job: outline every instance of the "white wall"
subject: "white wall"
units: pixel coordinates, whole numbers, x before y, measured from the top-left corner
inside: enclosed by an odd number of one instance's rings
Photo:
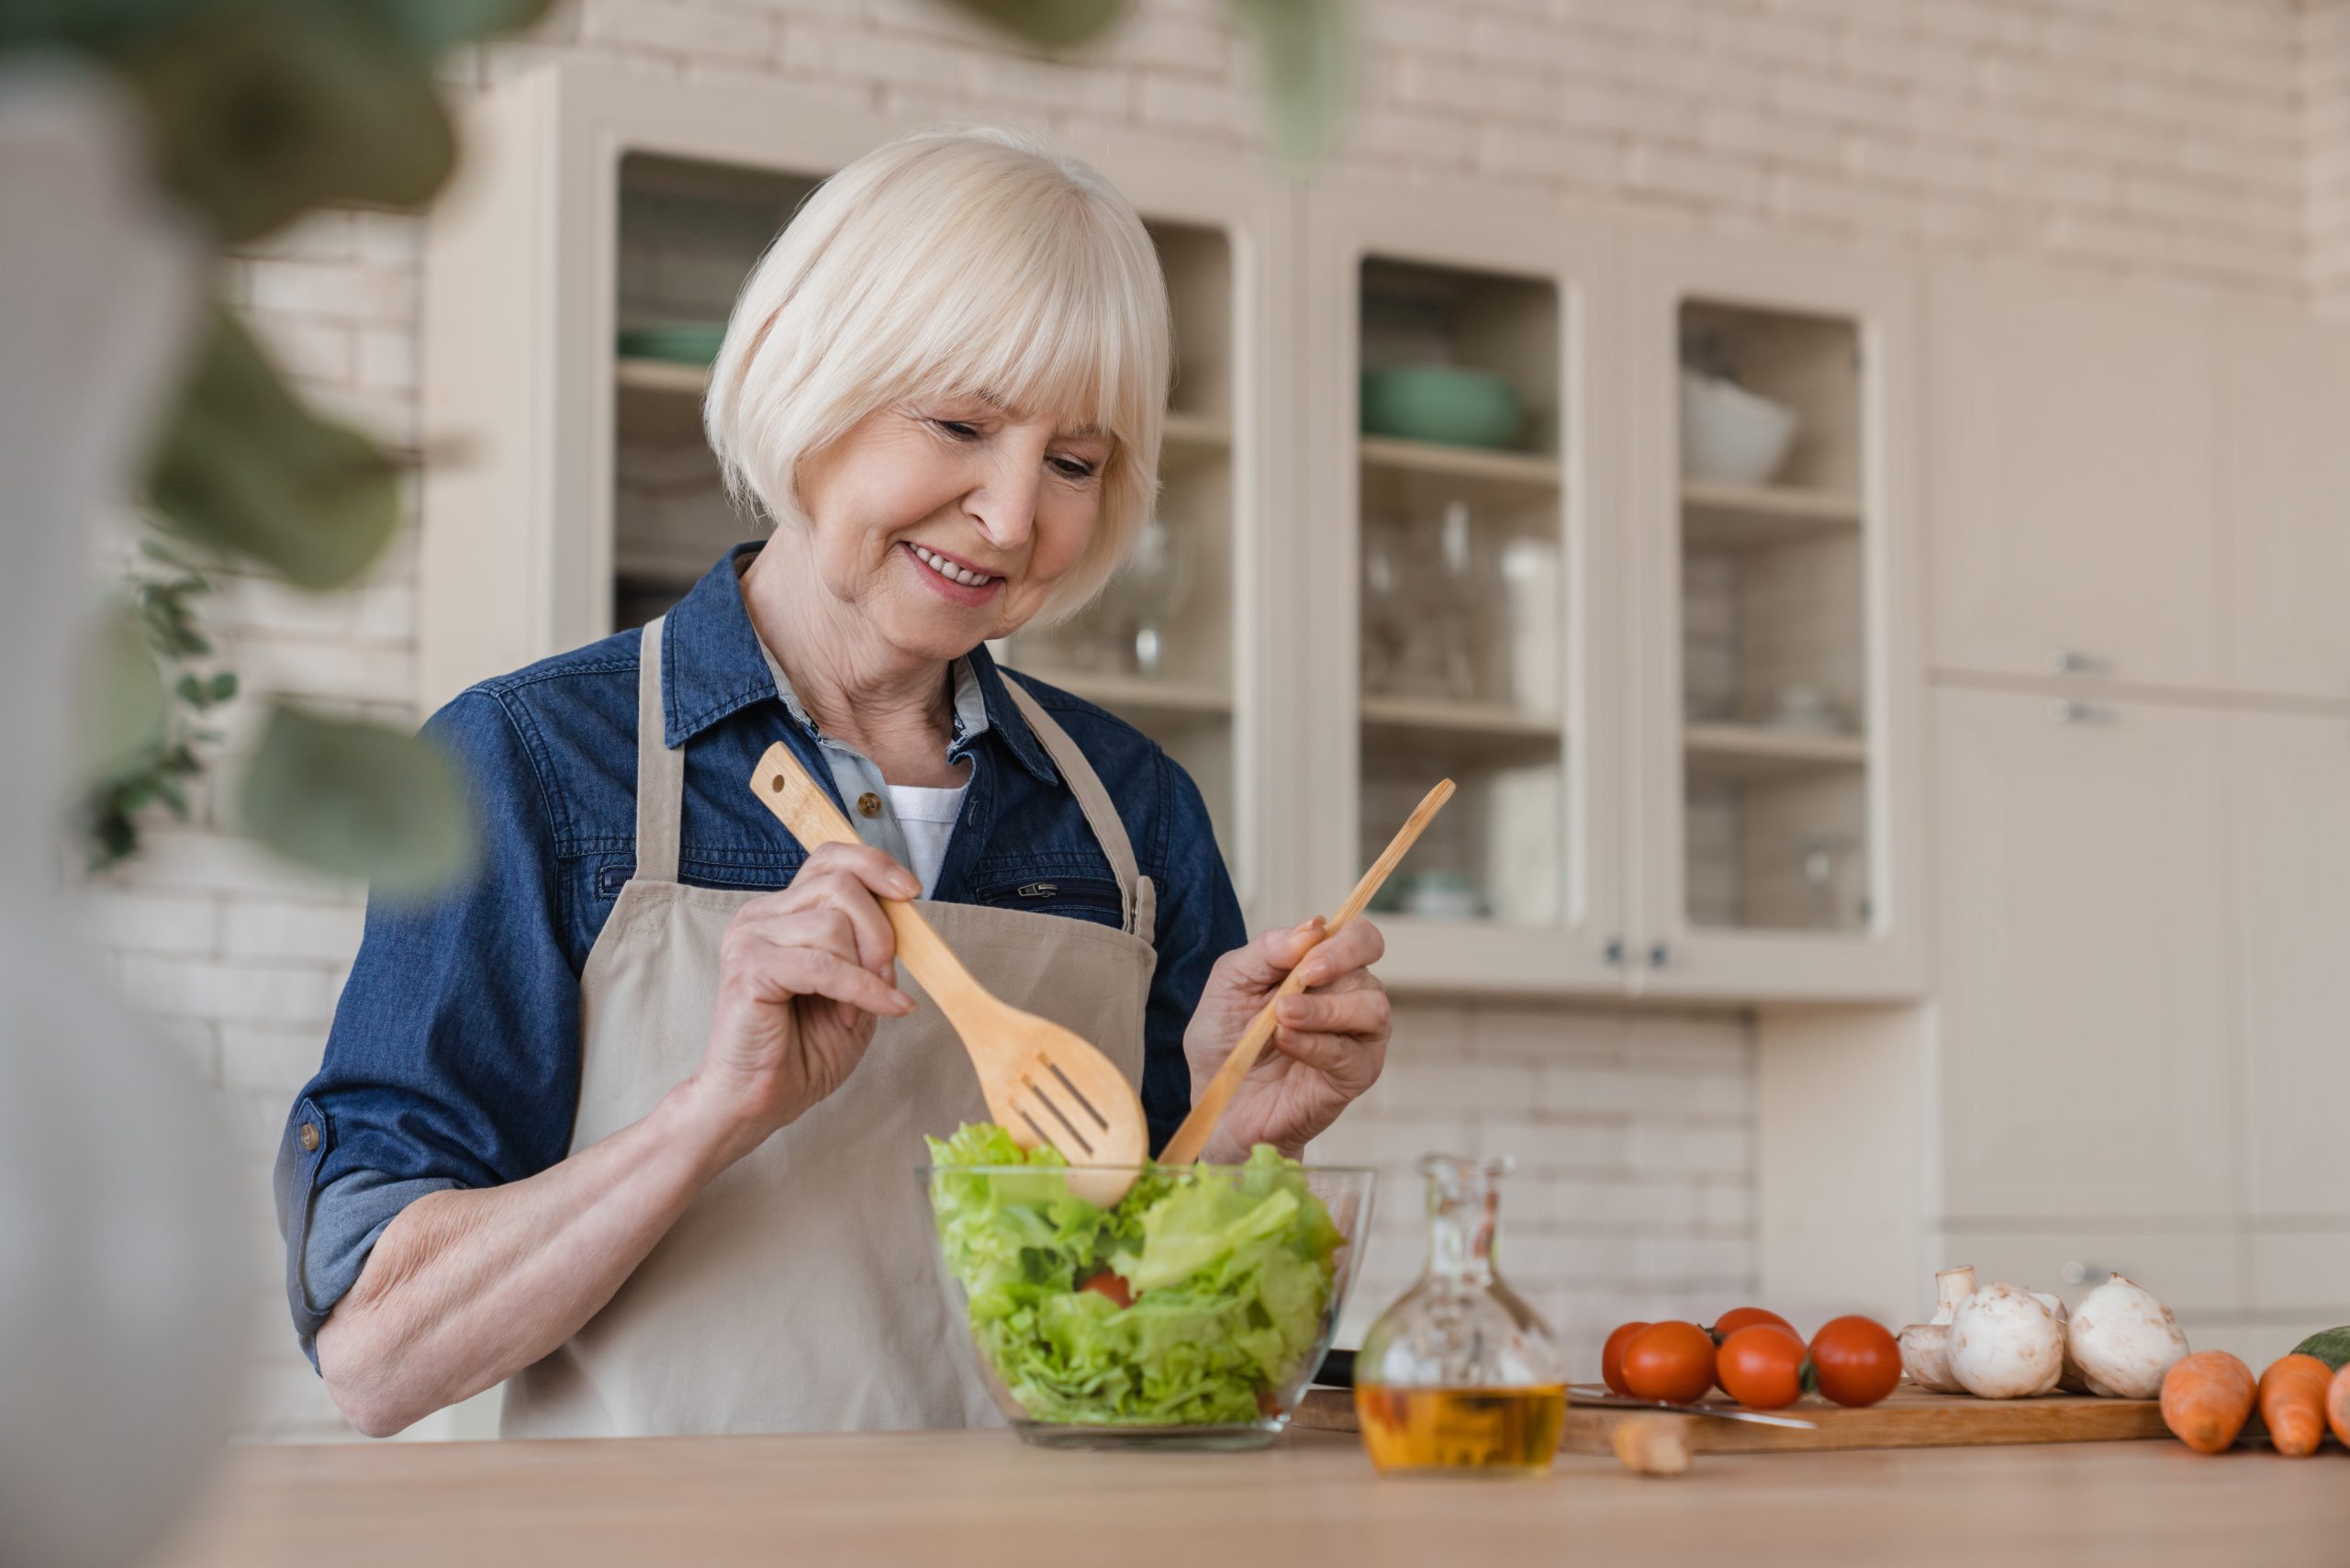
[[[2350,298],[2350,0],[1379,0],[1367,4],[1362,110],[1338,162],[1410,182],[1494,181],[1588,214],[1662,211],[1727,230],[1775,228],[1881,248],[2015,258],[2098,275],[2149,274],[2239,297]],[[1523,1170],[1505,1205],[1504,1265],[1567,1330],[1587,1376],[1597,1338],[1618,1316],[1713,1313],[1752,1289],[1752,1031],[1736,1015],[1413,1004],[1402,1010],[1389,1077],[1315,1152],[1393,1171],[1356,1315],[1376,1308],[1416,1267],[1418,1193],[1408,1162],[1431,1148],[1515,1154]],[[1074,67],[1039,65],[920,0],[586,0],[553,17],[535,39],[462,61],[451,84],[467,92],[560,50],[619,57],[684,82],[745,73],[795,84],[812,97],[918,117],[1006,114],[1046,124],[1081,151],[1089,130],[1115,125],[1230,141],[1256,134],[1245,54],[1214,0],[1148,0],[1115,43]],[[257,1376],[246,1429],[257,1435],[319,1438],[345,1430],[294,1348],[278,1297],[266,1170],[286,1103],[311,1070],[359,927],[357,894],[278,869],[218,833],[206,801],[195,826],[158,829],[142,864],[90,890],[90,923],[129,986],[228,1103],[245,1147],[268,1305],[255,1326]],[[397,443],[416,442],[417,227],[379,214],[328,213],[229,268],[227,285],[307,389]],[[405,542],[362,591],[320,600],[237,584],[213,616],[248,684],[413,720],[413,549]]]
[[[2304,98],[2309,142],[2311,280],[2317,308],[2329,315],[2350,315],[2350,0],[2304,0]]]

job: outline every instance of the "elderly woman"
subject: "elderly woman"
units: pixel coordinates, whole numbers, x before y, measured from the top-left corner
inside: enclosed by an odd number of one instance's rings
[[[1094,1039],[1137,1084],[1157,1145],[1292,966],[1305,978],[1206,1158],[1233,1159],[1261,1140],[1294,1156],[1380,1073],[1389,1025],[1375,929],[1359,921],[1316,949],[1317,922],[1248,939],[1196,787],[1147,737],[1075,697],[994,667],[982,644],[1085,604],[1117,566],[1152,507],[1170,359],[1168,301],[1150,242],[1134,209],[1090,169],[1007,133],[915,135],[857,160],[811,198],[748,278],[714,367],[705,421],[731,490],[777,520],[767,542],[736,549],[658,622],[470,689],[428,724],[470,778],[488,839],[486,864],[465,888],[421,906],[375,902],[318,1074],[289,1115],[276,1174],[292,1310],[302,1340],[343,1412],[375,1436],[504,1381],[507,1431],[541,1435],[937,1426],[992,1419],[987,1395],[952,1351],[932,1240],[908,1173],[925,1135],[986,1117],[973,1072],[944,1019],[900,989],[881,898],[923,898],[930,920],[991,991]],[[837,793],[864,843],[802,851],[746,789],[757,756],[778,738]]]

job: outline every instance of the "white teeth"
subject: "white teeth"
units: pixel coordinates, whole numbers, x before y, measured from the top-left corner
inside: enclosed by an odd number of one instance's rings
[[[980,587],[992,580],[990,576],[970,571],[953,563],[918,544],[910,544],[912,553],[928,566],[948,579],[968,587]]]

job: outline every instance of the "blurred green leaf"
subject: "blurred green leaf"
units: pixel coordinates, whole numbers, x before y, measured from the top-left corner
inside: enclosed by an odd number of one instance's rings
[[[454,135],[431,78],[430,55],[385,19],[391,1],[241,0],[199,7],[180,22],[124,39],[110,56],[148,105],[163,184],[205,218],[221,240],[233,243],[253,239],[317,206],[352,202],[392,207],[419,207],[437,190],[454,165]]]
[[[209,545],[254,558],[297,586],[317,591],[348,585],[362,574],[393,536],[398,521],[398,472],[390,460],[356,431],[320,420],[296,399],[244,328],[225,310],[215,308],[209,338],[150,476],[151,498],[180,529]]]
[[[442,885],[472,865],[475,850],[474,828],[456,771],[442,752],[421,738],[370,722],[319,715],[275,702],[240,788],[240,813],[244,830],[259,842],[303,864],[334,874],[365,879],[387,893],[419,893]]]
[[[1279,156],[1301,170],[1316,162],[1335,140],[1349,106],[1352,92],[1355,39],[1352,0],[1227,0],[1233,14],[1254,42],[1267,108],[1269,138]]]
[[[1072,50],[1100,37],[1126,12],[1126,0],[946,0],[957,8],[974,15],[1035,46],[1052,50]]]
[[[169,710],[168,697],[139,610],[126,601],[110,607],[95,627],[92,648],[94,688],[82,736],[82,773],[85,776],[109,775],[127,768],[162,739]]]

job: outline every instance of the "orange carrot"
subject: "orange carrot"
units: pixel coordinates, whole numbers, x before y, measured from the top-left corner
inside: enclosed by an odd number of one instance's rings
[[[2350,1447],[2350,1363],[2345,1363],[2344,1368],[2334,1372],[2327,1391],[2326,1412],[2328,1423],[2336,1439],[2346,1447]]]
[[[2305,1456],[2315,1450],[2326,1434],[2325,1407],[2333,1371],[2314,1356],[2296,1352],[2278,1359],[2260,1377],[2257,1393],[2260,1411],[2277,1452],[2288,1456]]]
[[[2249,1417],[2255,1399],[2255,1383],[2248,1366],[2238,1357],[2222,1350],[2192,1353],[2173,1365],[2165,1375],[2160,1393],[2160,1408],[2167,1427],[2196,1452],[2220,1453],[2232,1444]]]

